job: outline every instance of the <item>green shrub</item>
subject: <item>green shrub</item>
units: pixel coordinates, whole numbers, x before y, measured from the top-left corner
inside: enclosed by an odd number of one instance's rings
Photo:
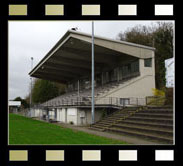
[[[165,97],[165,90],[164,89],[162,90],[156,89],[154,88],[152,89],[154,96],[161,97]]]

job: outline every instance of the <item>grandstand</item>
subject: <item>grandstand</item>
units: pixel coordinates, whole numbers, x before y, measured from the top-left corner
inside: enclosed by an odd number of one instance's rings
[[[94,36],[95,48],[95,122],[100,120],[106,112],[109,113],[122,108],[125,106],[138,105],[146,105],[146,96],[152,96],[152,88],[155,88],[155,59],[154,55],[155,49],[147,46],[122,41],[114,40],[98,36]],[[44,119],[67,123],[72,123],[76,125],[82,125],[91,124],[91,41],[91,35],[73,30],[68,30],[65,34],[47,54],[32,70],[29,74],[32,77],[63,83],[67,85],[67,92],[62,95],[45,102],[36,107],[34,115],[40,116]]]

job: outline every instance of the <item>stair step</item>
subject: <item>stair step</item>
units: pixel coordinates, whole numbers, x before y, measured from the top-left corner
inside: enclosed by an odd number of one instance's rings
[[[162,110],[164,109],[161,110],[149,109],[147,110],[143,110],[139,112],[143,113],[147,113],[145,112],[150,113],[169,113],[173,114],[173,110]]]
[[[107,127],[111,125],[109,124],[95,124],[91,126],[96,127],[102,127],[100,128],[104,127]]]
[[[138,117],[149,117],[162,118],[162,117],[165,118],[173,118],[173,114],[165,114],[151,113],[146,112],[148,113],[143,113],[139,112],[137,113],[133,116]]]
[[[96,127],[89,127],[90,129],[100,131],[104,131],[104,129]]]
[[[125,129],[121,130],[114,127],[110,128],[108,130],[113,132],[122,133],[120,134],[125,134],[133,136],[137,136],[138,137],[151,139],[151,140],[160,142],[165,143],[171,143],[172,145],[173,141],[173,135],[172,137],[168,136],[164,136],[156,134],[144,133],[136,131],[130,131],[127,129]]]
[[[127,119],[125,120],[120,122],[121,125],[121,123],[124,124],[132,124],[140,126],[146,126],[155,127],[162,128],[173,129],[173,125],[170,125],[161,123],[157,124],[156,122],[152,123],[154,122],[145,122],[145,123],[137,121],[132,121]]]
[[[173,119],[171,118],[172,119],[168,118],[160,118],[156,119],[152,118],[146,118],[148,117],[144,118],[146,117],[141,118],[143,117],[138,117],[132,116],[127,119],[129,120],[133,120],[143,122],[141,121],[145,122],[149,121],[147,122],[157,122],[169,124],[173,124]]]
[[[122,117],[117,117],[119,118],[111,118],[100,120],[104,122],[110,121],[108,122],[111,122],[116,120]]]
[[[167,106],[147,106],[148,109],[154,109],[159,110],[157,109],[162,109],[167,110],[165,109],[169,110],[173,110],[173,107]]]
[[[102,124],[111,125],[112,122],[110,122],[106,121],[106,122],[101,121],[96,123],[97,124]]]
[[[117,119],[122,118],[126,116],[130,116],[127,114],[122,116],[118,116],[112,117],[114,116],[106,118],[105,120],[111,120],[115,119],[113,120]]]
[[[123,129],[121,130],[126,129],[127,129],[131,131],[136,131],[148,133],[152,133],[153,135],[153,133],[163,135],[171,136],[173,135],[173,131],[169,129],[160,129],[156,127],[154,127],[142,126],[144,127],[140,126],[140,127],[135,125],[131,125],[127,124],[129,125],[123,124],[114,124],[113,126],[116,128]]]
[[[125,110],[128,111],[134,111],[138,109],[140,107],[126,107]]]

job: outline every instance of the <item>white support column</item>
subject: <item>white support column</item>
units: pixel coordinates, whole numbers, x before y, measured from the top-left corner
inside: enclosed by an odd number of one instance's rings
[[[95,121],[94,116],[95,118],[95,102],[94,95],[95,97],[94,90],[94,23],[92,20],[92,123],[93,125]]]

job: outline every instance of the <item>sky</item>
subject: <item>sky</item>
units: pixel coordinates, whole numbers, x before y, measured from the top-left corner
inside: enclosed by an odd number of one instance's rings
[[[33,66],[35,66],[67,31],[68,30],[74,27],[78,27],[78,31],[79,31],[91,34],[91,21],[9,21],[9,32],[8,36],[9,48],[8,46],[9,52],[8,56],[9,62],[9,72],[8,76],[9,76],[8,84],[9,86],[8,91],[9,101],[19,96],[24,99],[29,93],[30,91],[30,78],[28,74],[31,70],[31,57],[33,57]],[[95,21],[94,23],[95,27],[94,31],[95,35],[106,37],[113,39],[116,39],[119,32],[127,30],[127,29],[136,25],[150,25],[157,21]]]

